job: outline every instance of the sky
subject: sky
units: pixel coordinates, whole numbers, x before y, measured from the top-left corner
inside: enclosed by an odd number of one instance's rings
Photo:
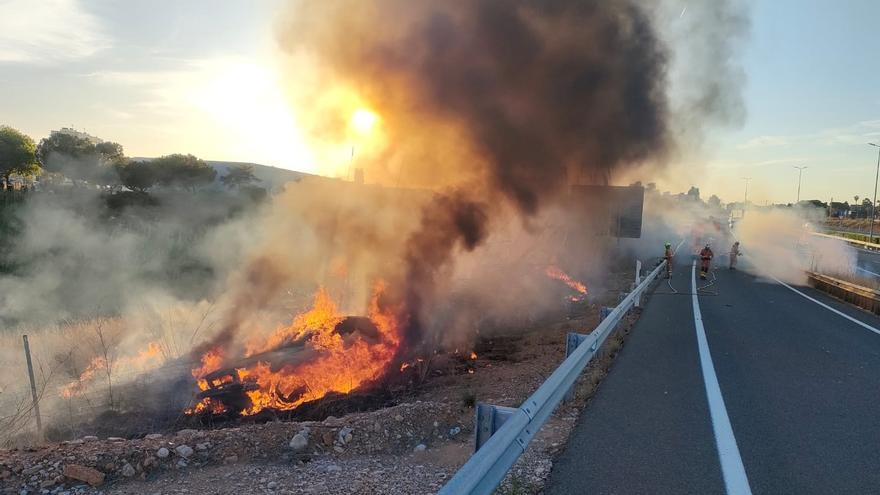
[[[247,161],[317,173],[320,159],[307,146],[285,87],[292,76],[282,76],[274,26],[285,0],[190,0],[186,1],[44,0],[0,0],[0,124],[12,125],[38,140],[59,127],[73,127],[122,144],[128,156],[155,156],[182,151],[210,160]],[[879,149],[866,144],[880,139],[880,27],[880,3],[875,0],[750,0],[750,31],[738,51],[746,79],[742,95],[746,116],[743,125],[709,129],[701,152],[681,161],[672,180],[658,183],[677,192],[689,185],[699,186],[704,197],[717,193],[725,201],[741,201],[745,191],[745,177],[750,177],[749,200],[756,202],[793,202],[797,196],[798,166],[804,166],[800,199],[847,200],[872,196]],[[692,2],[705,0],[680,0],[683,7]]]

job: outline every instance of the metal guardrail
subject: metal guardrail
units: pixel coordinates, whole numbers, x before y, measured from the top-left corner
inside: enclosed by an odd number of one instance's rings
[[[807,272],[808,278],[812,285],[818,289],[828,293],[837,298],[855,305],[867,310],[875,314],[880,314],[880,291],[871,288],[865,287],[833,277],[813,272]]]
[[[437,495],[491,494],[500,483],[559,404],[571,390],[581,372],[596,354],[601,346],[617,325],[666,265],[665,259],[630,292],[590,334],[569,334],[567,341],[567,357],[537,390],[517,409],[485,404],[477,405],[476,446],[477,450],[440,491]]]
[[[880,250],[880,244],[867,242],[835,235],[828,234],[815,232],[810,233],[815,236],[823,237],[828,238],[839,240],[846,242],[852,245],[856,245],[868,250]]]

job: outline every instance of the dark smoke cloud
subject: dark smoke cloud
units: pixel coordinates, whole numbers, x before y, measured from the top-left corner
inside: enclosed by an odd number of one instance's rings
[[[474,158],[469,164],[436,159],[443,145],[421,149],[393,144],[383,159],[405,150],[407,166],[428,167],[435,178],[477,168],[479,183],[468,182],[438,197],[423,210],[422,226],[408,240],[403,281],[411,335],[418,335],[440,274],[457,249],[472,250],[485,240],[498,200],[507,200],[527,219],[560,195],[570,181],[608,184],[613,170],[663,156],[669,145],[666,69],[667,56],[641,3],[634,0],[475,0],[471,1],[351,0],[305,0],[296,2],[281,29],[281,45],[291,53],[313,56],[327,84],[345,84],[380,112],[390,143],[404,143],[437,122],[455,127]]]

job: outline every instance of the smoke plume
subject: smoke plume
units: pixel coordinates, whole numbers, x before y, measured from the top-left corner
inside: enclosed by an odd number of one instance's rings
[[[560,196],[570,182],[608,183],[614,170],[662,156],[669,146],[666,64],[667,55],[643,6],[636,1],[526,1],[483,0],[466,2],[387,0],[366,3],[352,0],[308,0],[296,2],[281,27],[281,43],[292,55],[316,60],[320,88],[345,86],[381,116],[387,145],[372,158],[382,177],[389,163],[406,164],[406,174],[419,185],[448,184],[453,192],[442,194],[424,208],[421,226],[407,241],[404,281],[410,327],[417,331],[438,272],[448,263],[455,249],[472,250],[487,237],[498,202],[510,203],[526,220]],[[317,138],[338,139],[333,126],[318,114],[314,128]],[[397,145],[416,141],[420,146]]]

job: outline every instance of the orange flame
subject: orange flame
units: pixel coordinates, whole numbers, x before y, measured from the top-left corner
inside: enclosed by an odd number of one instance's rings
[[[218,346],[211,349],[204,354],[201,358],[202,366],[194,369],[191,372],[194,378],[200,379],[200,387],[202,380],[201,379],[206,375],[217,370],[222,366],[224,354],[223,348]]]
[[[582,283],[572,278],[556,266],[551,265],[546,268],[545,272],[547,276],[553,279],[561,281],[575,291],[582,295],[586,295],[588,292],[587,287]]]
[[[379,302],[385,291],[385,284],[379,283],[375,288],[369,311],[369,317],[378,330],[378,338],[365,338],[357,335],[343,336],[335,331],[336,326],[344,319],[326,291],[322,289],[316,294],[313,307],[308,311],[296,316],[290,326],[278,328],[265,342],[247,344],[247,356],[274,349],[292,340],[307,336],[306,347],[316,351],[317,357],[305,363],[287,364],[275,369],[263,361],[236,370],[242,381],[255,383],[258,388],[246,392],[253,405],[242,412],[243,415],[253,415],[264,409],[291,410],[305,402],[319,399],[330,393],[348,393],[365,383],[379,378],[392,362],[400,344],[400,328],[393,311],[382,307]],[[202,378],[204,366],[192,371],[195,378]],[[198,411],[209,409],[209,405],[199,403],[193,410]],[[204,365],[212,361],[207,356],[202,359]]]
[[[145,349],[132,356],[123,356],[115,360],[111,359],[111,363],[114,373],[140,372],[159,365],[164,359],[163,350],[160,344],[156,342],[150,342]],[[88,387],[98,371],[107,369],[108,363],[104,356],[98,356],[93,358],[89,364],[79,377],[61,388],[60,393],[64,398],[70,398],[82,394]]]
[[[472,351],[470,354],[470,359],[472,360],[476,360],[478,356],[477,355],[476,353]]]

